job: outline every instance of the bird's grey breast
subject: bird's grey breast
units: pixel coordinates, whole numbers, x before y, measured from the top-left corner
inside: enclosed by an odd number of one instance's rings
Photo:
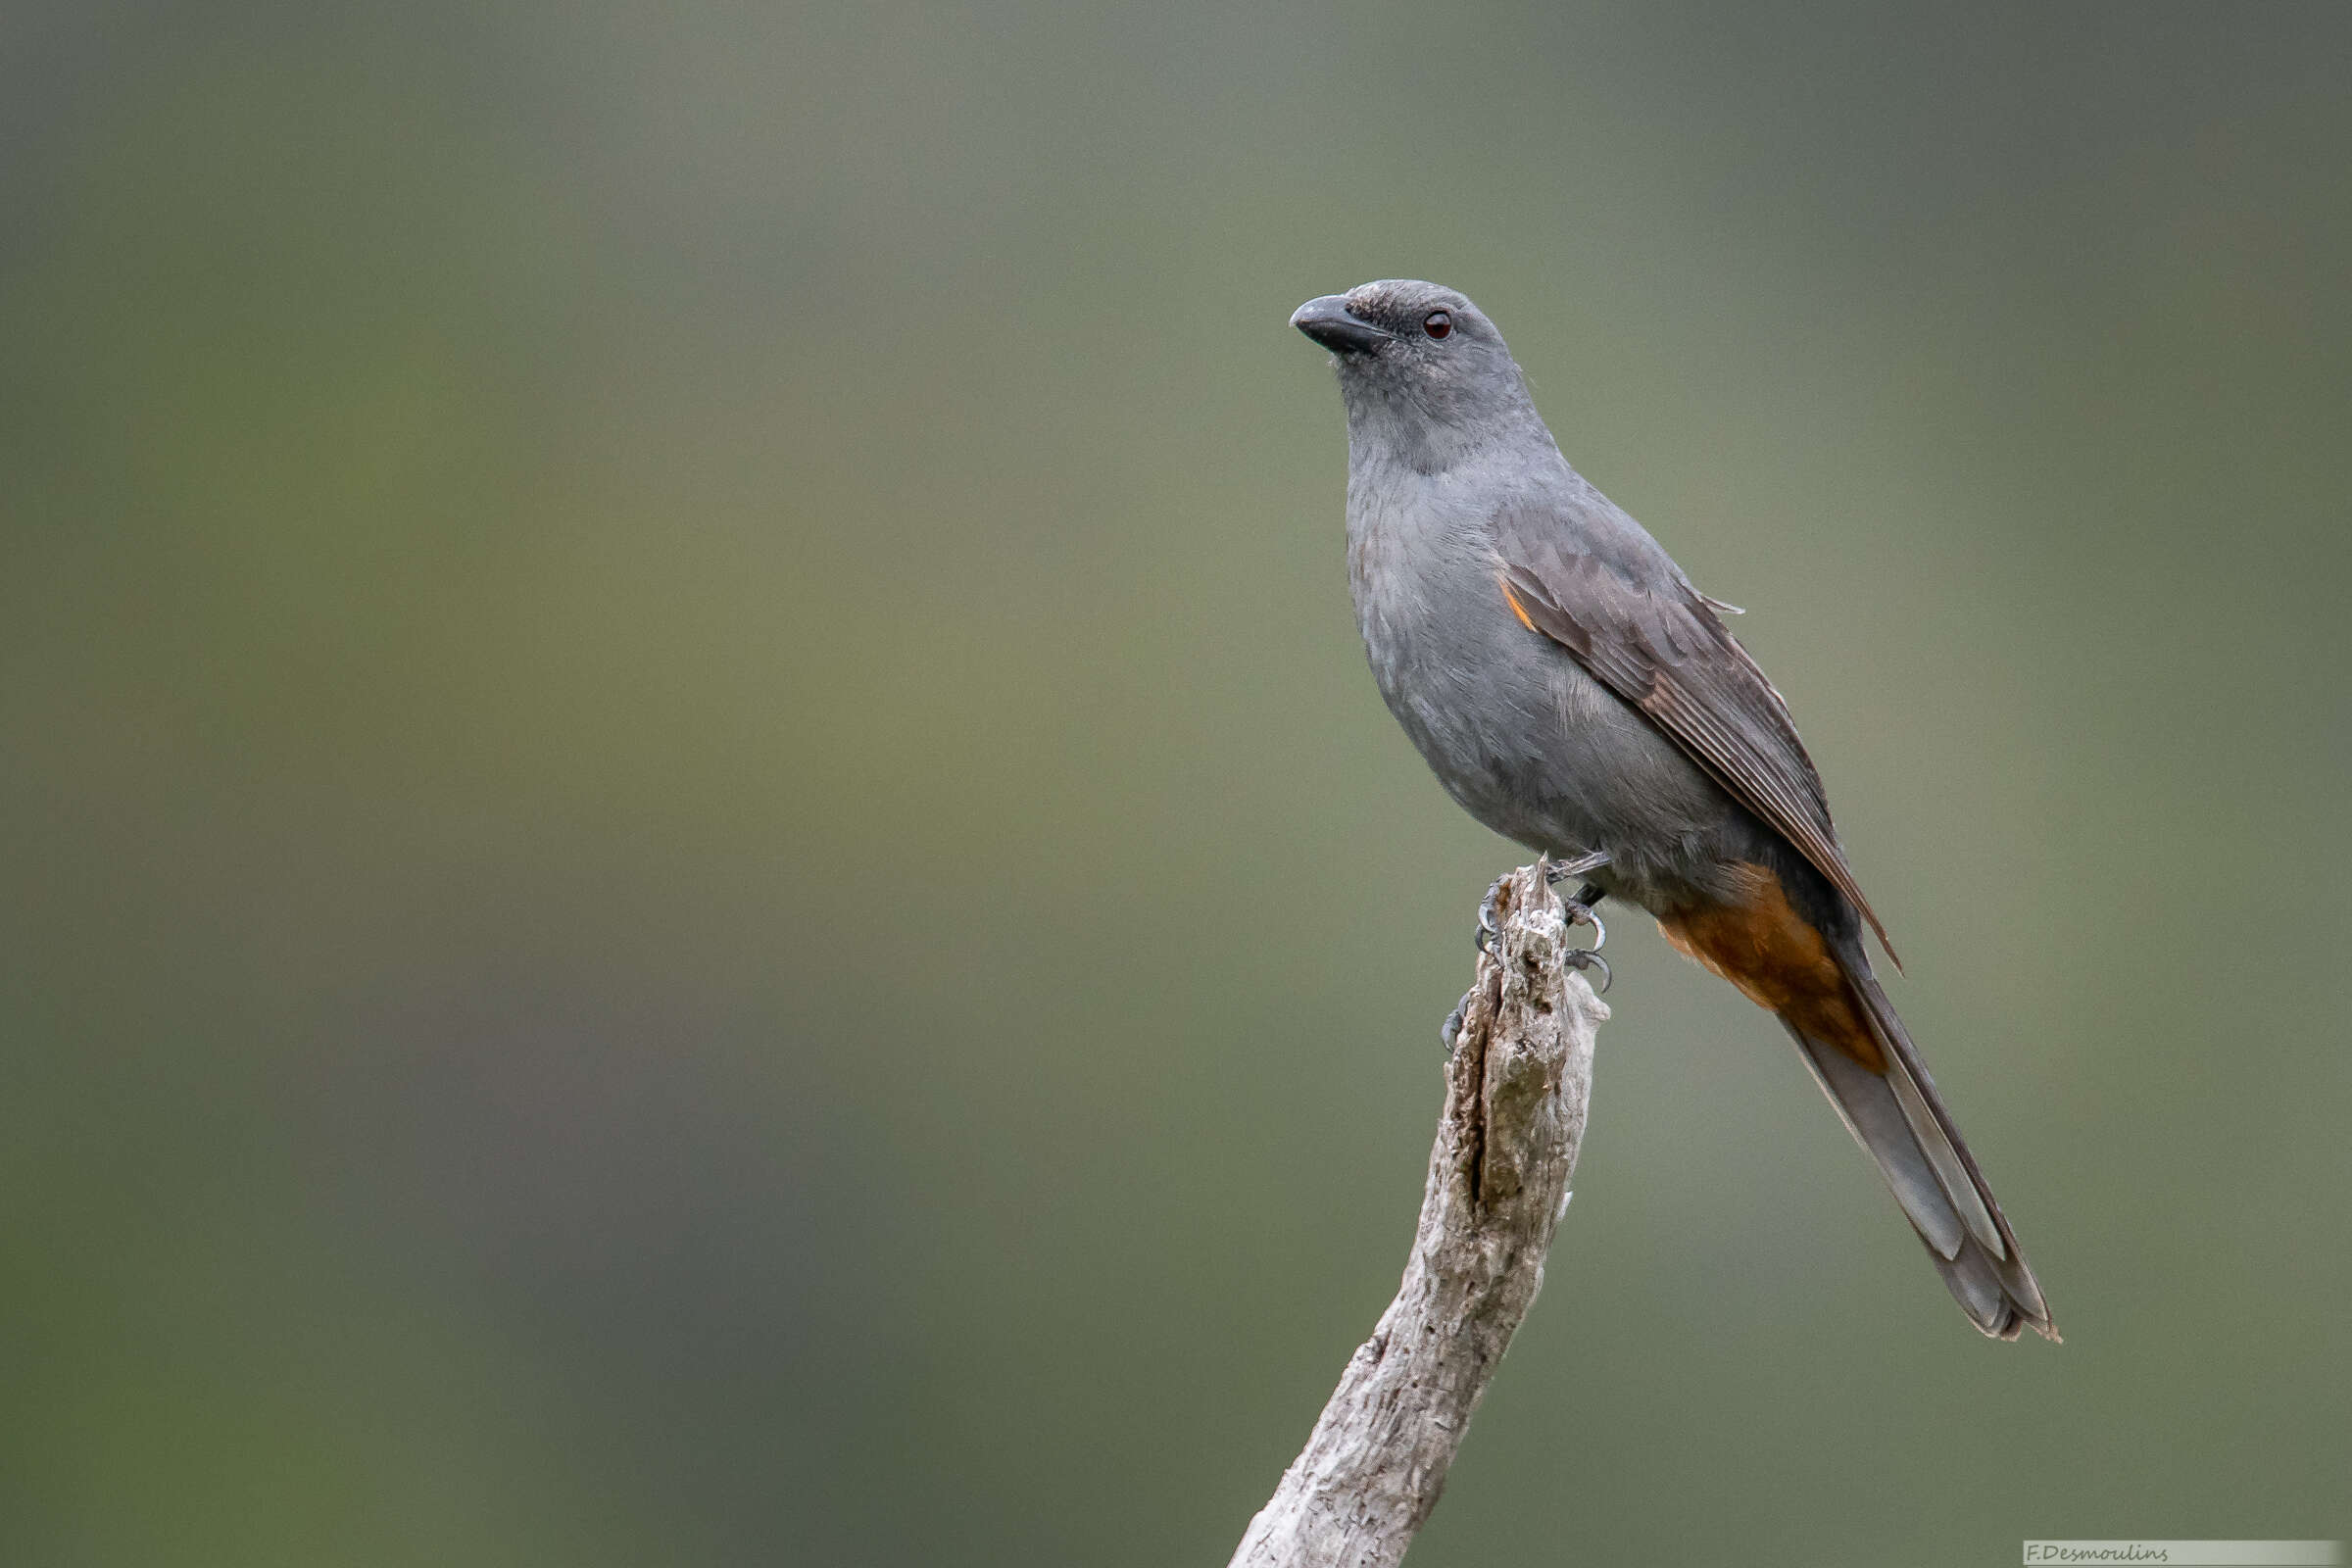
[[[1579,733],[1615,700],[1596,686],[1569,656],[1513,618],[1503,592],[1494,530],[1494,476],[1456,469],[1431,474],[1372,462],[1352,466],[1348,496],[1348,545],[1351,590],[1371,668],[1386,704],[1452,797],[1486,826],[1543,848],[1567,849],[1578,824],[1563,820],[1561,793],[1573,772]]]
[[[1427,474],[1380,460],[1351,462],[1348,511],[1351,590],[1370,663],[1384,700],[1449,794],[1482,824],[1533,848],[1561,855],[1605,848],[1621,859],[1623,889],[1634,896],[1674,877],[1696,848],[1694,836],[1721,819],[1729,805],[1722,792],[1644,717],[1590,674],[1572,654],[1514,615],[1503,589],[1495,520],[1503,505],[1553,506],[1563,528],[1577,527],[1574,504],[1588,489],[1561,462],[1556,483],[1532,483],[1524,466],[1505,474],[1459,468]]]

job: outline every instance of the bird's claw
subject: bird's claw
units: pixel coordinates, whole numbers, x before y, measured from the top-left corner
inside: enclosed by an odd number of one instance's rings
[[[1474,945],[1479,953],[1490,956],[1496,956],[1499,931],[1497,920],[1497,906],[1504,882],[1504,878],[1497,878],[1490,887],[1479,908]]]
[[[1597,968],[1602,978],[1595,994],[1606,994],[1614,978],[1607,961],[1599,956],[1599,950],[1606,945],[1606,929],[1594,906],[1606,896],[1598,887],[1586,883],[1573,899],[1563,901],[1563,914],[1568,925],[1587,924],[1594,931],[1594,938],[1590,948],[1572,950],[1564,956],[1564,962],[1570,967],[1582,970]]]
[[[1597,968],[1602,976],[1597,992],[1605,995],[1613,979],[1610,967],[1598,952],[1606,943],[1606,930],[1594,907],[1605,896],[1602,889],[1588,883],[1581,887],[1575,897],[1561,902],[1566,924],[1587,924],[1595,932],[1592,948],[1571,950],[1562,956],[1567,966],[1581,970]],[[1499,956],[1497,906],[1505,879],[1499,877],[1490,887],[1480,906],[1474,945],[1483,956]],[[1553,884],[1609,862],[1603,852],[1565,862],[1544,864],[1546,881]],[[1442,1031],[1442,1040],[1449,1056],[1462,1024],[1462,1007],[1456,1007]]]
[[[1577,900],[1565,901],[1563,905],[1563,915],[1568,926],[1583,923],[1591,926],[1595,934],[1590,951],[1596,952],[1606,945],[1606,930],[1592,904],[1585,902],[1581,897]]]
[[[1596,906],[1606,895],[1600,888],[1589,883],[1581,887],[1575,897],[1561,901],[1566,924],[1589,924],[1596,934],[1592,951],[1598,951],[1606,942],[1605,927],[1596,912]],[[1481,953],[1494,955],[1494,941],[1498,937],[1497,906],[1505,879],[1498,878],[1490,887],[1479,908],[1474,944]],[[1556,884],[1595,858],[1589,857],[1565,865],[1547,865],[1544,868],[1547,882]]]

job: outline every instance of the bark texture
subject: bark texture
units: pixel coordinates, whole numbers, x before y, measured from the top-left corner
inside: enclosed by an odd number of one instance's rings
[[[1542,1284],[1544,1261],[1563,1212],[1586,1120],[1595,1031],[1609,1011],[1565,960],[1573,943],[1541,862],[1505,877],[1496,900],[1497,951],[1479,956],[1474,987],[1463,999],[1416,1238],[1397,1296],[1350,1361],[1300,1455],[1251,1524],[1231,1562],[1238,1568],[1368,1568],[1398,1563],[1436,1504],[1468,1422]]]

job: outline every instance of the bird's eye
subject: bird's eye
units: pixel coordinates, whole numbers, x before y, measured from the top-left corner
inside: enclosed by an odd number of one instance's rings
[[[1448,336],[1452,328],[1451,318],[1448,312],[1441,310],[1429,314],[1425,318],[1423,323],[1425,331],[1430,338],[1441,340]]]

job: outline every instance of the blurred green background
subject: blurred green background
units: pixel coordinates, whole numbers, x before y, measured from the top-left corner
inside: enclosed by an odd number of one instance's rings
[[[1795,707],[1863,876],[1913,963],[1895,993],[2039,1265],[2069,1343],[1991,1346],[1971,1333],[1772,1022],[1623,918],[1592,1133],[1548,1286],[1479,1419],[1417,1562],[2006,1564],[2025,1536],[2352,1534],[2352,1056],[2345,1052],[2352,566],[2352,13],[2340,6],[798,6],[76,4],[0,14],[0,1562],[38,1565],[1222,1562],[1396,1285],[1440,1096],[1436,1028],[1467,978],[1477,896],[1518,855],[1448,805],[1378,704],[1346,601],[1340,406],[1322,356],[1284,325],[1298,300],[1387,274],[1460,285],[1503,323],[1568,454],[1721,597]]]

